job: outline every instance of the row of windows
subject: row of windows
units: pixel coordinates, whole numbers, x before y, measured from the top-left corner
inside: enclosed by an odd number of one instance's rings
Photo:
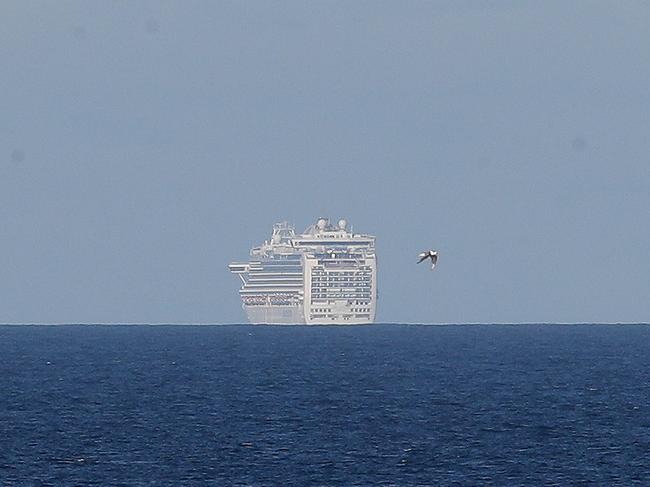
[[[361,298],[370,299],[370,293],[365,292],[359,293],[346,293],[330,292],[323,294],[324,293],[318,294],[312,294],[312,297],[316,299],[323,299],[330,298],[328,299],[341,298]]]
[[[332,281],[341,282],[350,282],[367,281],[371,280],[369,276],[367,277],[313,277],[311,282],[328,282]]]
[[[310,314],[310,319],[325,319],[329,318],[333,320],[337,319],[339,317],[337,315],[325,314]],[[343,317],[344,320],[348,320],[352,317],[359,318],[368,318],[371,316],[370,315],[366,313],[361,313],[363,314],[345,315]]]
[[[312,280],[327,280],[338,279],[343,280],[365,278],[371,278],[373,274],[369,273],[356,273],[348,275],[341,273],[325,273],[317,275],[312,274]]]
[[[363,270],[370,270],[371,266],[364,263],[355,259],[360,265],[357,265],[357,268]],[[313,269],[318,270],[322,270],[328,267],[328,264],[320,264],[318,265],[313,265]]]
[[[351,282],[345,283],[341,282],[337,283],[327,283],[321,282],[320,284],[316,283],[311,289],[312,292],[317,291],[328,291],[332,289],[366,289],[369,291],[372,286],[371,286],[369,282]]]
[[[276,306],[280,307],[283,306],[298,307],[302,307],[303,303],[301,301],[293,300],[287,300],[281,301],[283,300],[263,301],[246,301],[242,300],[244,306]]]
[[[355,299],[357,300],[349,300],[346,302],[348,306],[352,305],[361,306],[369,306],[370,304],[370,300],[361,300]],[[322,306],[326,304],[330,304],[334,301],[330,300],[318,300],[318,304]],[[317,300],[312,299],[311,304],[313,304],[317,302]]]
[[[329,313],[333,310],[330,308],[313,308],[310,312],[317,313]],[[352,308],[348,311],[353,312],[370,312],[370,308]]]
[[[362,297],[359,295],[368,294],[369,296],[370,288],[341,288],[323,289],[315,288],[311,290],[312,297],[323,293],[327,297],[333,296],[339,293],[349,293],[356,294],[353,296],[348,296],[353,298]]]
[[[316,265],[312,267],[312,272],[349,272],[368,271],[372,270],[370,266],[360,265],[356,265],[353,267],[335,267],[331,265]]]
[[[326,282],[312,282],[311,285],[312,288],[321,287],[371,287],[372,282],[368,280],[362,281],[348,281]]]
[[[372,270],[371,266],[367,265],[355,265],[352,269],[349,267],[343,269],[345,270],[337,270],[337,267],[330,263],[323,265],[316,265],[312,267],[313,272],[343,272],[366,271],[370,271]],[[350,261],[351,263],[357,261]],[[341,269],[340,265],[338,268]]]
[[[348,274],[340,273],[332,273],[312,274],[312,279],[328,279],[335,278],[348,279],[356,277],[366,277],[371,276],[371,273],[360,272],[358,273],[352,273]]]
[[[340,292],[365,293],[370,293],[372,287],[366,286],[360,286],[356,287],[349,286],[345,287],[320,288],[311,288],[312,295],[322,293],[326,293],[331,296],[334,293]]]

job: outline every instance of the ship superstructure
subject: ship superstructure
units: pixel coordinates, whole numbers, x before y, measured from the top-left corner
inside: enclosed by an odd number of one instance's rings
[[[298,236],[294,228],[285,222],[274,224],[271,240],[251,250],[250,262],[234,262],[229,265],[230,270],[241,278],[242,286],[239,292],[242,300],[242,305],[251,323],[287,324],[361,324],[374,322],[377,297],[377,271],[375,251],[375,240],[373,236],[353,233],[345,220],[340,220],[337,225],[331,224],[328,219],[322,218]]]

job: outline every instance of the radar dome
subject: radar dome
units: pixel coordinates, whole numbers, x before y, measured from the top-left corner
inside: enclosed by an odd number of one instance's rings
[[[346,230],[347,225],[347,221],[344,219],[340,219],[338,223],[338,226],[340,230]]]
[[[325,229],[327,224],[327,220],[323,218],[320,218],[317,222],[317,226],[319,230],[323,230]]]

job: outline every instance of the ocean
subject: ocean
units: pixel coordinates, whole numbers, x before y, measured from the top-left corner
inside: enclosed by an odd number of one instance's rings
[[[346,327],[79,325],[0,327],[0,485],[5,486],[439,486],[650,485],[650,325],[455,325],[447,326],[381,325]]]

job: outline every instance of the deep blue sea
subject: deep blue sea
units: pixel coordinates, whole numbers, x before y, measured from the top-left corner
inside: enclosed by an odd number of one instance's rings
[[[346,327],[192,326],[0,326],[0,486],[282,486],[601,485],[650,485],[650,325],[470,325],[448,326],[385,325]]]

